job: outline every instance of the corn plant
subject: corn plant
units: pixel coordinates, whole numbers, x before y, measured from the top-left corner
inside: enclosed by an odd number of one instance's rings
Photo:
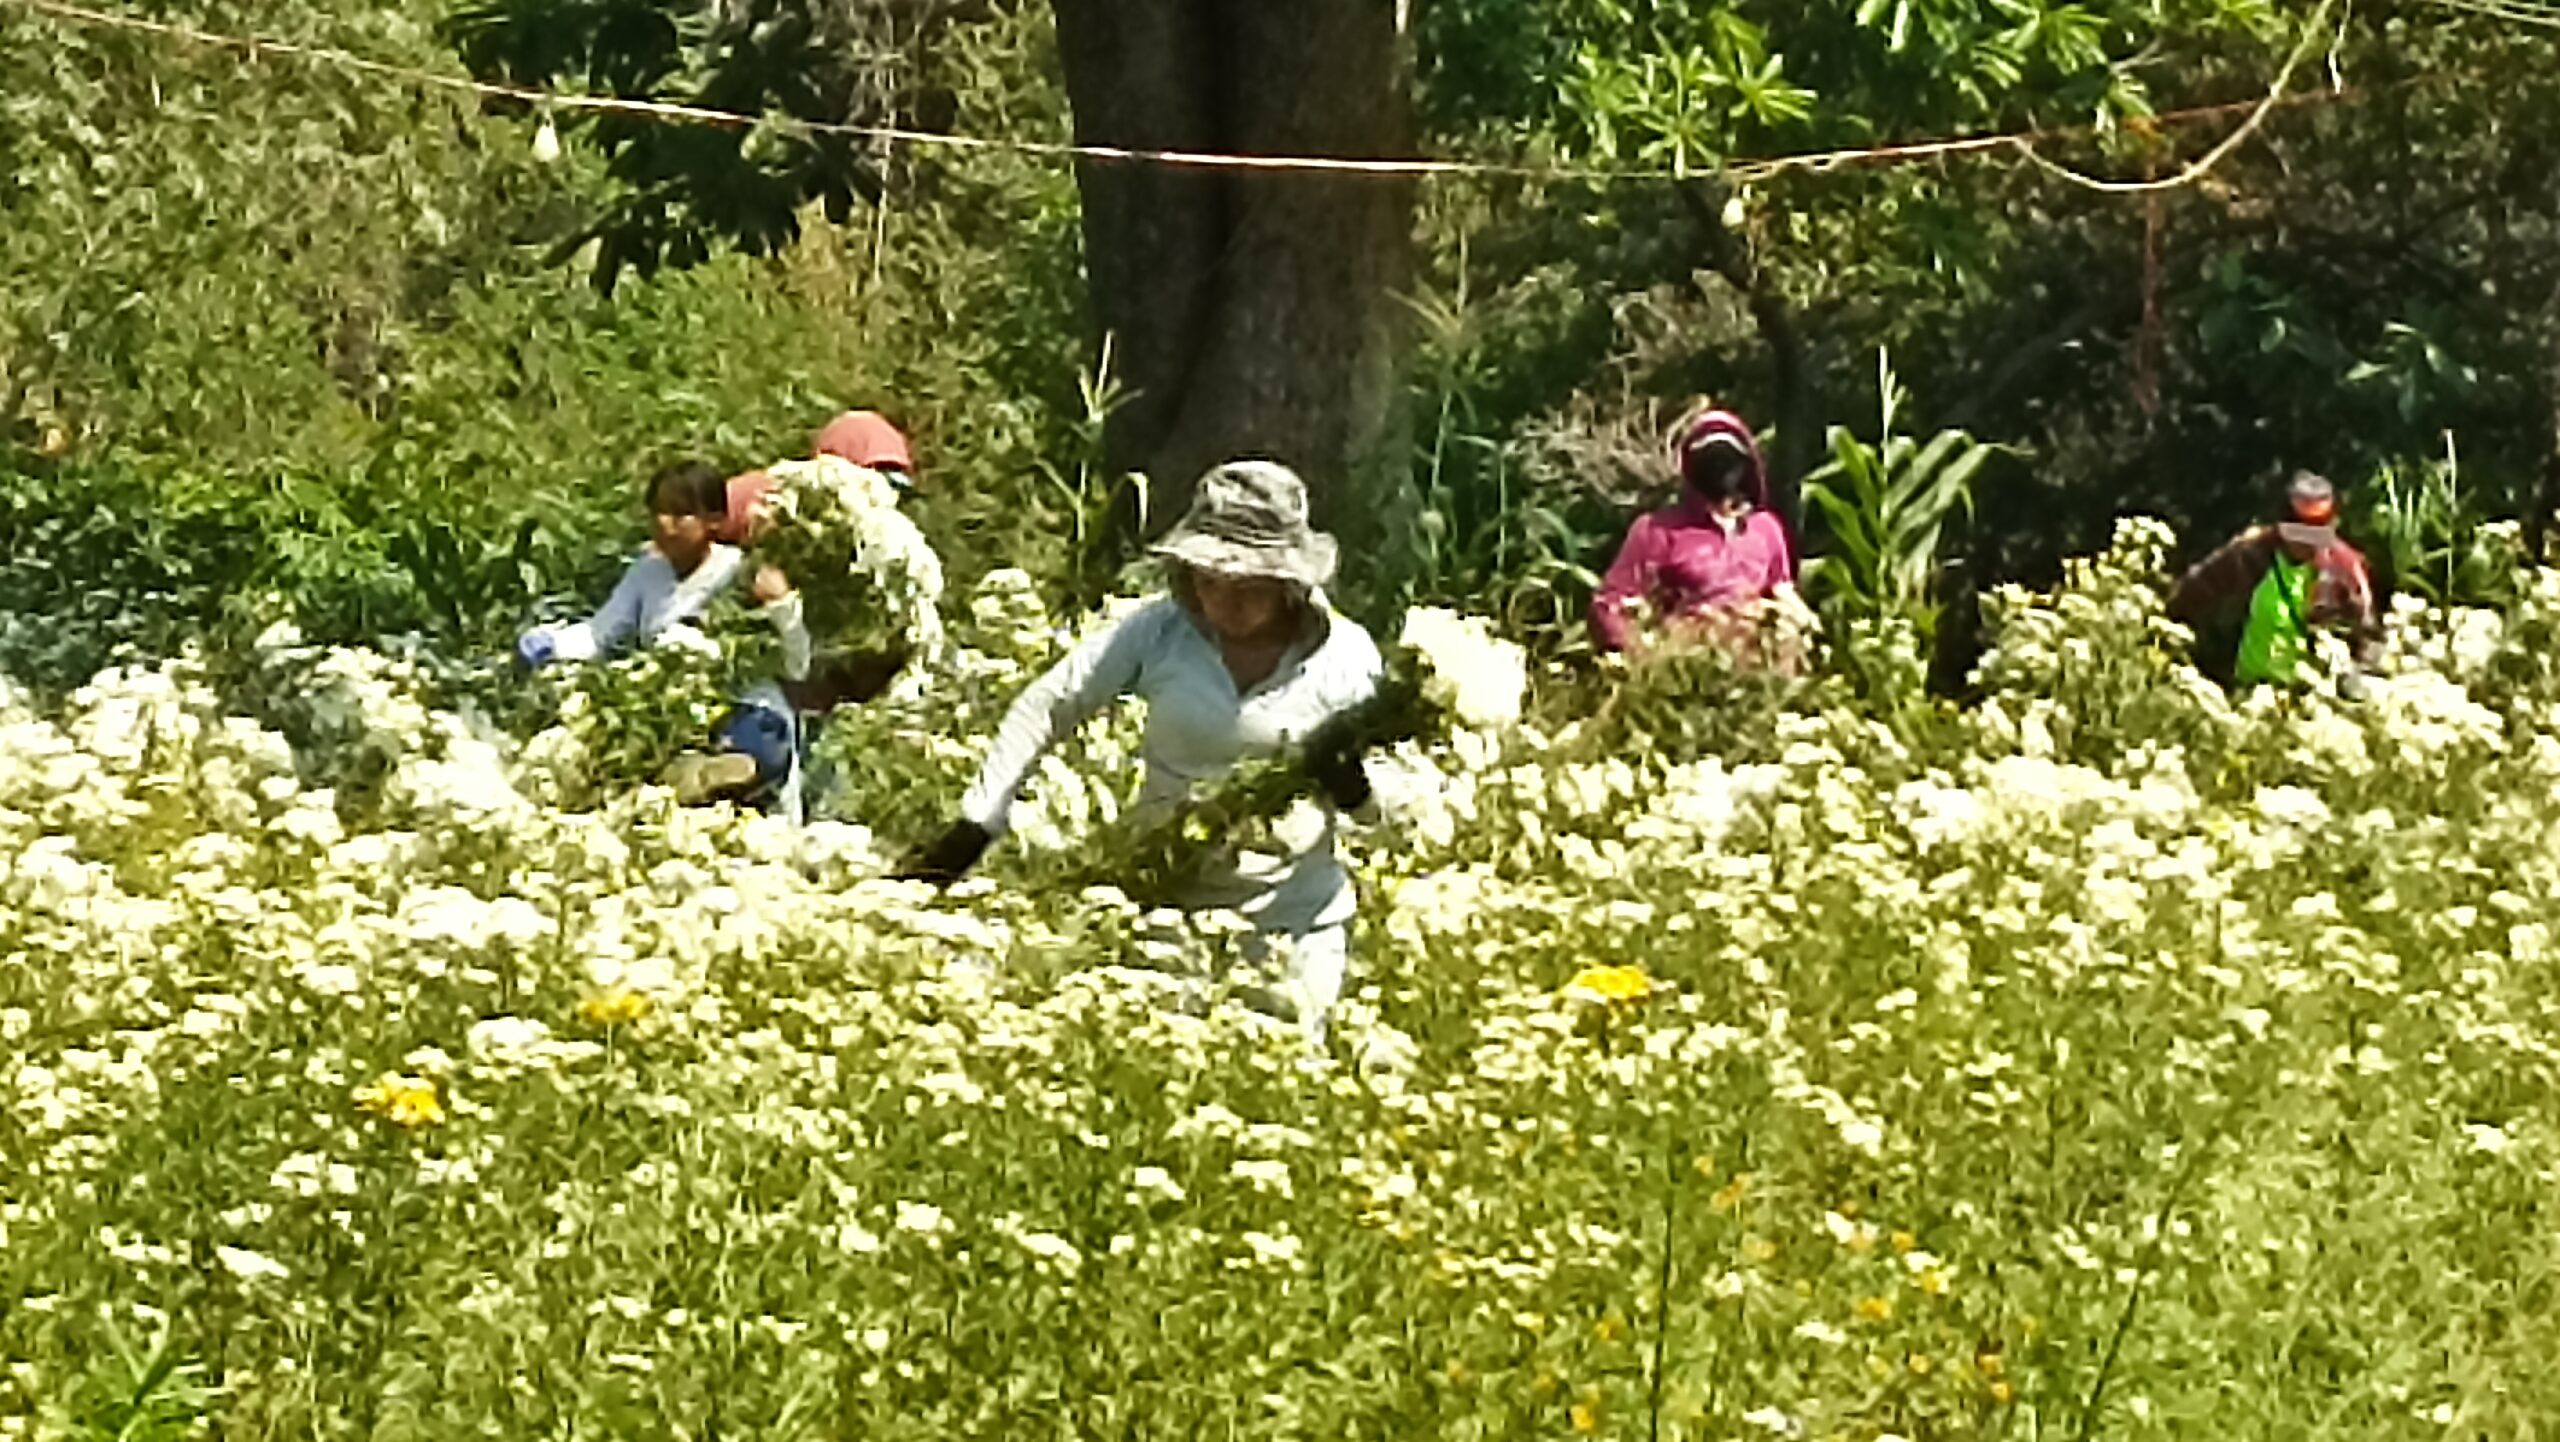
[[[1973,483],[1982,466],[2002,448],[1979,441],[1963,430],[1946,430],[1923,442],[1898,430],[1906,396],[1886,356],[1879,353],[1880,431],[1873,444],[1836,425],[1826,433],[1831,459],[1805,481],[1808,512],[1820,518],[1827,545],[1806,570],[1807,591],[1843,634],[1907,635],[1923,656],[1933,642],[1939,611],[1934,591],[1939,549],[1949,515],[1971,508]]]
[[[2367,528],[2379,546],[2393,586],[2437,605],[2499,604],[2511,595],[2519,558],[2514,526],[2490,522],[2480,515],[2462,481],[2458,454],[2448,433],[2444,459],[2407,466],[2386,463],[2378,469],[2368,490]]]

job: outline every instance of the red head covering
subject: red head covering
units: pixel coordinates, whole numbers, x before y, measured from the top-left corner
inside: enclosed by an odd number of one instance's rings
[[[1722,448],[1736,454],[1742,462],[1749,501],[1762,510],[1771,507],[1765,464],[1755,432],[1739,415],[1720,409],[1710,409],[1692,418],[1680,432],[1674,449],[1685,484],[1697,486],[1712,453]]]
[[[755,514],[776,483],[768,473],[760,469],[730,477],[726,483],[726,511],[715,538],[730,545],[743,545],[749,540]]]
[[[813,441],[814,454],[836,456],[850,463],[872,469],[892,469],[912,475],[914,468],[906,437],[893,425],[875,411],[853,411],[838,415],[817,433]]]

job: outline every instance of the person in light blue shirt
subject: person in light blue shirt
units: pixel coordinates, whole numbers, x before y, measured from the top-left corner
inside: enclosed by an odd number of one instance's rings
[[[1138,821],[1177,810],[1195,787],[1223,776],[1242,760],[1298,749],[1376,694],[1383,670],[1379,650],[1365,629],[1333,609],[1322,590],[1336,568],[1334,539],[1311,528],[1304,486],[1288,468],[1266,461],[1240,461],[1216,468],[1202,481],[1189,514],[1153,549],[1172,567],[1169,591],[1087,641],[1029,688],[1010,710],[961,805],[961,818],[910,863],[911,877],[948,882],[969,870],[1002,831],[1015,798],[1047,750],[1093,715],[1129,696],[1147,702]],[[1286,1000],[1310,1038],[1319,1039],[1343,981],[1356,899],[1330,819],[1274,858],[1216,857],[1180,902],[1188,908],[1230,910],[1250,922],[1264,952],[1285,953]],[[1306,764],[1336,811],[1359,810],[1369,801],[1368,786],[1355,754],[1326,748]]]
[[[603,605],[585,621],[532,628],[519,638],[518,657],[529,667],[597,659],[629,646],[678,645],[717,655],[718,645],[700,627],[708,608],[737,585],[748,566],[741,550],[716,539],[728,515],[728,486],[722,472],[706,463],[691,461],[667,466],[652,477],[646,493],[651,516],[651,543],[630,563]],[[799,598],[781,572],[764,566],[749,581],[750,598],[776,630],[782,650],[782,677],[753,687],[721,725],[714,754],[683,759],[669,778],[689,801],[732,789],[758,788],[796,815],[797,754],[788,702],[782,699],[781,684],[805,681],[810,671],[811,644]],[[770,741],[778,716],[783,740]]]

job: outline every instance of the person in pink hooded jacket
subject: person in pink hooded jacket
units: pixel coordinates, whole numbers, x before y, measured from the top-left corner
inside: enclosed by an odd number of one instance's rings
[[[1769,502],[1765,464],[1753,430],[1735,414],[1719,410],[1705,413],[1685,427],[1676,450],[1684,488],[1678,502],[1637,519],[1592,601],[1591,622],[1595,640],[1604,651],[1626,651],[1634,641],[1635,611],[1644,607],[1658,626],[1718,634],[1760,602],[1794,583],[1798,569],[1792,540]]]

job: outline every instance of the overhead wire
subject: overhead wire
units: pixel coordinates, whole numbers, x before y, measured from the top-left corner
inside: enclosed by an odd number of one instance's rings
[[[2265,97],[2131,118],[2127,123],[2162,129],[2242,116],[2237,129],[2175,175],[2155,180],[2117,181],[2082,174],[2040,153],[2039,144],[2100,137],[2114,127],[2089,124],[1820,150],[1678,167],[1608,167],[1430,158],[1367,158],[1229,153],[973,135],[888,125],[756,115],[679,102],[555,91],[398,65],[332,47],[231,33],[104,10],[72,0],[0,0],[0,4],[81,26],[119,30],[261,58],[286,56],[426,88],[518,102],[547,111],[580,111],[747,130],[763,126],[809,136],[839,135],[891,146],[1011,153],[1070,161],[1232,171],[1413,178],[1460,176],[1595,183],[1672,182],[1718,178],[1745,185],[1795,171],[1823,172],[1853,166],[1900,164],[2012,152],[2073,185],[2110,194],[2156,192],[2196,183],[2240,149],[2280,110],[2307,104],[2350,102],[2368,93],[2334,87],[2326,92],[2288,93],[2292,74],[2307,55],[2334,0],[2325,0]],[[2535,0],[2427,0],[2436,5],[2483,12],[2532,6]],[[2454,77],[2432,73],[2398,82],[2406,87]]]

